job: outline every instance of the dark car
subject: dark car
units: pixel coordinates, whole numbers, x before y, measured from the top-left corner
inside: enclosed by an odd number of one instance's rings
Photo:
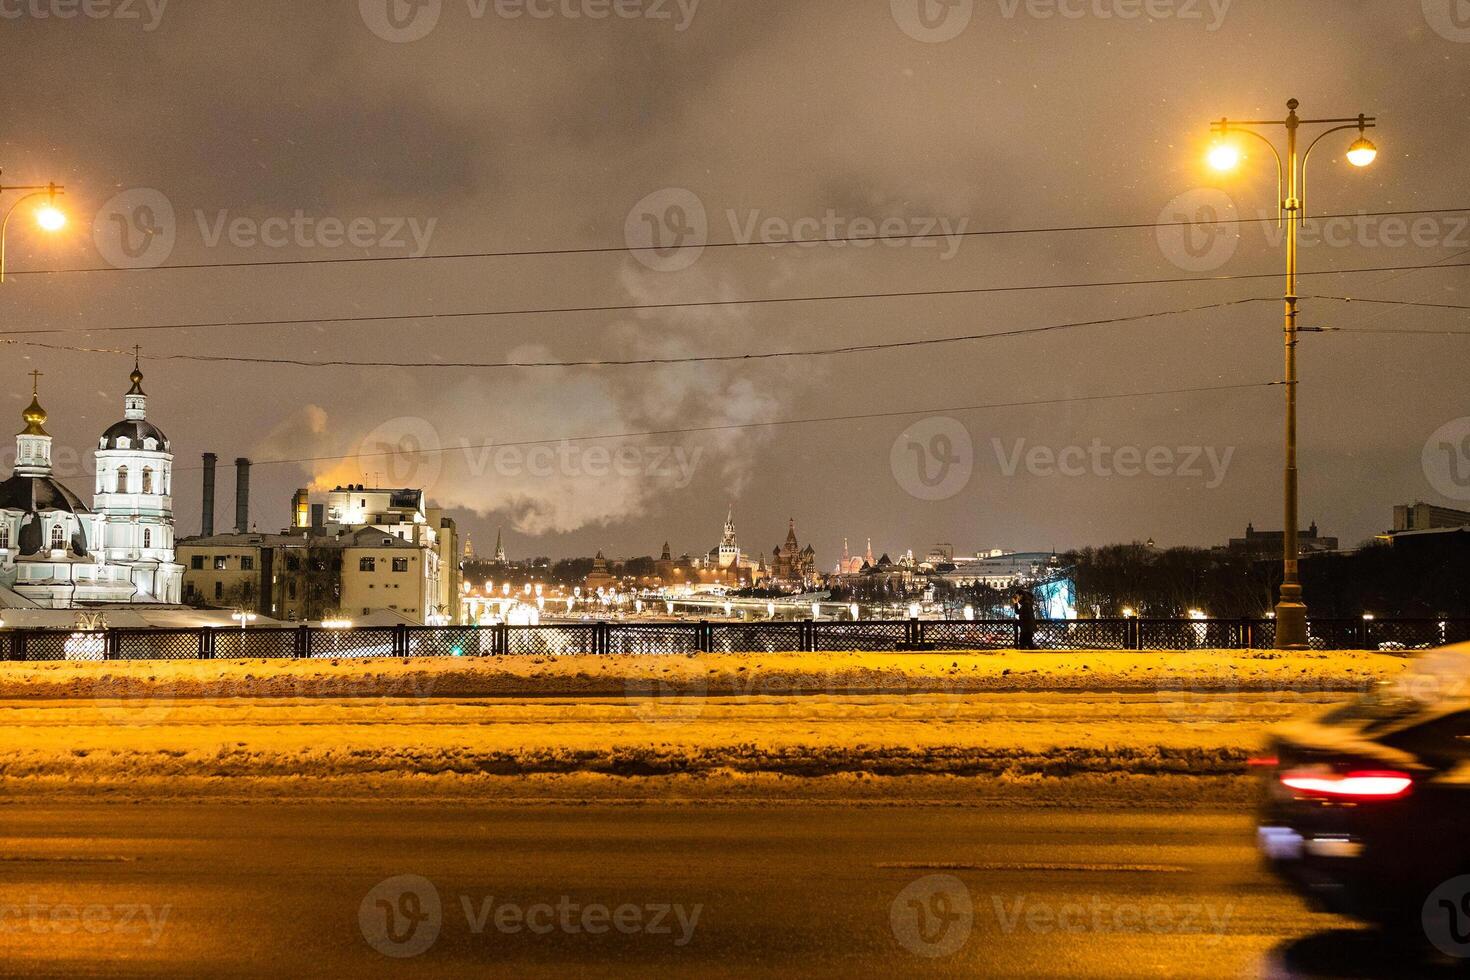
[[[1470,879],[1456,884],[1456,877],[1470,874],[1470,646],[1443,649],[1418,657],[1404,676],[1355,700],[1275,730],[1269,756],[1261,760],[1268,782],[1257,835],[1265,859],[1276,872],[1320,908],[1377,923],[1397,931],[1444,936],[1470,948]]]

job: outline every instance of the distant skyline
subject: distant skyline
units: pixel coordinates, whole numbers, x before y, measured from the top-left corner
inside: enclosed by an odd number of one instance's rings
[[[3,183],[65,183],[69,229],[53,238],[12,222],[0,338],[53,346],[8,346],[0,379],[12,421],[29,399],[28,371],[39,368],[63,478],[67,447],[90,463],[91,439],[116,416],[131,357],[97,352],[143,345],[151,412],[175,443],[179,531],[199,529],[199,454],[221,457],[218,527],[231,525],[234,457],[256,459],[251,507],[261,529],[284,527],[296,487],[347,482],[420,483],[486,551],[502,523],[512,557],[692,552],[712,547],[732,501],[743,546],[769,554],[793,516],[826,570],[847,538],[877,547],[1045,550],[1154,538],[1161,546],[1222,544],[1247,526],[1280,528],[1280,388],[1246,387],[1280,377],[1278,278],[726,306],[669,304],[1277,273],[1282,260],[1271,222],[1241,225],[1238,237],[1144,229],[991,236],[962,232],[1178,221],[1210,213],[1270,218],[1275,190],[1264,155],[1224,183],[1202,166],[1212,118],[1280,117],[1290,96],[1312,114],[1377,115],[1378,163],[1354,172],[1331,137],[1313,155],[1309,205],[1316,213],[1470,208],[1462,180],[1470,123],[1458,109],[1470,41],[1420,4],[1338,3],[1329,19],[1311,5],[1200,3],[1201,18],[1034,17],[1031,7],[978,2],[939,33],[906,15],[905,0],[667,4],[671,18],[480,18],[450,2],[417,41],[386,32],[367,4],[306,5],[266,0],[249,6],[168,4],[139,21],[22,17],[4,22],[11,95],[0,150]],[[1459,444],[1466,337],[1319,334],[1302,342],[1302,518],[1352,546],[1389,527],[1396,503],[1470,504],[1425,468],[1426,446]],[[1305,270],[1470,262],[1463,214],[1337,222],[1303,250]],[[159,359],[220,356],[315,361],[449,362],[662,360],[884,344],[1185,310],[1252,298],[1261,302],[976,342],[785,359],[511,368],[310,366]],[[1302,293],[1465,304],[1466,268],[1305,278]],[[1307,298],[1306,324],[1468,330],[1464,311],[1354,305]],[[899,243],[697,249],[699,242],[912,234]],[[749,429],[751,423],[982,406],[1008,407]],[[548,469],[525,443],[624,432],[666,434],[556,445]],[[566,312],[363,322],[344,318],[530,310]],[[607,251],[421,261],[412,256],[580,249]],[[377,257],[404,261],[234,268],[230,264]],[[32,271],[156,265],[227,267],[30,275]],[[1301,56],[1278,66],[1265,39],[1288,36]],[[1209,388],[1219,389],[1101,401],[1091,396]],[[193,326],[265,321],[311,321],[279,326]]]

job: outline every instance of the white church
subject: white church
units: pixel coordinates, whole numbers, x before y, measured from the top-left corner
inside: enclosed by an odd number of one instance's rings
[[[25,428],[18,434],[14,475],[0,485],[0,587],[41,608],[68,609],[103,606],[180,603],[183,567],[175,562],[171,446],[163,432],[147,420],[143,375],[136,364],[124,402],[124,418],[103,432],[96,451],[96,483],[92,508],[52,475],[52,438],[44,428],[49,417],[38,401],[39,372],[33,373],[33,400],[23,414]]]

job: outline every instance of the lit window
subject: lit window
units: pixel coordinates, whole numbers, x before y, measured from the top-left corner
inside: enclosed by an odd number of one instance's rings
[[[407,558],[394,558],[392,562],[392,570],[396,573],[403,573],[408,571],[408,562]]]
[[[371,557],[365,557],[360,560],[360,572],[375,572],[375,558]]]
[[[214,569],[218,571],[227,569],[228,556],[216,556],[213,561]]]

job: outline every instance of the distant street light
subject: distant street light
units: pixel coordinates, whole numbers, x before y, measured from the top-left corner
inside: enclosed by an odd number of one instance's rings
[[[1276,612],[1276,648],[1281,649],[1309,649],[1307,617],[1299,575],[1297,434],[1297,378],[1296,363],[1298,300],[1296,289],[1299,229],[1306,217],[1306,168],[1312,150],[1326,135],[1355,128],[1360,135],[1347,151],[1347,159],[1354,167],[1366,167],[1376,159],[1377,148],[1366,136],[1366,129],[1376,127],[1376,118],[1360,114],[1354,118],[1299,119],[1296,112],[1300,102],[1291,98],[1286,119],[1233,121],[1224,117],[1210,126],[1221,139],[1208,153],[1208,163],[1217,170],[1231,170],[1240,163],[1241,152],[1229,139],[1231,133],[1246,133],[1270,146],[1278,169],[1278,221],[1284,221],[1286,230],[1285,351],[1285,379],[1286,397],[1283,553],[1283,580]],[[1296,133],[1302,125],[1330,126],[1316,137],[1299,159]],[[1287,136],[1287,152],[1284,159],[1272,141],[1254,128],[1284,126]]]
[[[44,185],[10,186],[0,185],[0,194],[12,191],[27,192],[10,206],[0,221],[0,283],[5,282],[5,243],[10,219],[20,205],[29,200],[45,196],[47,202],[35,211],[38,227],[49,233],[56,233],[67,225],[66,214],[56,206],[56,197],[64,192],[64,188],[54,183]]]

